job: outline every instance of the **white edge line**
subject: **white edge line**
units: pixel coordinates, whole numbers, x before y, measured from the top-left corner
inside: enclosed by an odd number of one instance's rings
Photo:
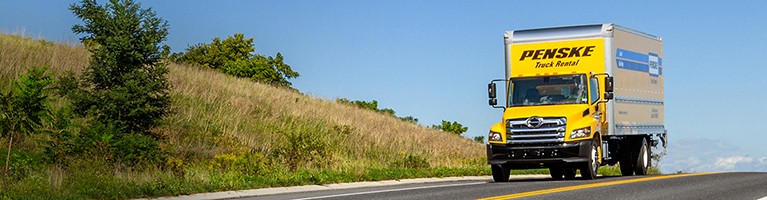
[[[191,194],[175,196],[140,198],[135,200],[148,200],[152,199],[163,200],[203,200],[226,199],[240,198],[273,195],[287,194],[291,193],[308,192],[343,189],[364,188],[368,187],[391,186],[410,184],[416,184],[459,181],[483,181],[487,182],[492,180],[492,176],[465,176],[461,177],[426,178],[374,181],[360,182],[340,183],[324,185],[313,185],[295,186],[268,188],[253,189],[232,191],[227,191]],[[512,175],[511,178],[528,178],[541,176],[545,175]]]
[[[756,200],[767,200],[767,196],[763,197]]]
[[[471,182],[469,183],[464,183],[454,184],[442,185],[428,186],[416,187],[404,188],[384,190],[372,191],[362,192],[350,193],[331,195],[311,197],[295,199],[296,200],[304,200],[319,199],[339,197],[345,196],[349,196],[369,194],[380,193],[391,192],[411,190],[427,189],[432,188],[448,187],[461,186],[472,185],[485,184],[488,182]]]

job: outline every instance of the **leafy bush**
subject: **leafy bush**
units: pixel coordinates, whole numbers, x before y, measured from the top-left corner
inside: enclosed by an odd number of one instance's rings
[[[394,114],[396,113],[393,109],[387,108],[378,108],[378,103],[375,99],[369,102],[368,101],[356,100],[352,101],[346,98],[337,98],[336,101],[338,103],[352,105],[359,108],[375,111],[381,113],[398,118],[399,119],[407,122],[416,123],[418,122],[418,119],[412,116],[400,117],[398,117]]]
[[[454,134],[459,135],[463,134],[464,133],[468,130],[468,127],[465,127],[461,124],[456,121],[451,122],[443,120],[442,119],[442,123],[439,125],[432,125],[432,128],[445,132]]]
[[[278,150],[278,152],[291,171],[294,171],[309,164],[322,165],[322,164],[330,161],[331,150],[329,147],[330,145],[328,141],[322,139],[322,137],[318,137],[318,132],[299,130],[286,134],[286,146]]]
[[[85,156],[100,160],[126,164],[133,166],[144,166],[164,160],[162,151],[159,147],[157,139],[150,136],[134,133],[125,133],[121,132],[122,128],[114,124],[104,124],[96,121],[89,124],[73,142],[78,149],[73,152],[79,156]]]
[[[17,151],[15,150],[10,152],[10,163],[9,167],[8,172],[4,178],[6,178],[5,182],[6,181],[17,181],[27,176],[31,173],[40,170],[44,165],[44,159],[39,155],[31,152],[21,151]],[[2,153],[7,153],[6,151]]]
[[[414,123],[418,123],[418,118],[416,118],[412,116],[407,116],[405,117],[397,117],[400,119],[407,122]]]
[[[23,137],[28,135],[37,131],[44,121],[49,119],[50,112],[49,103],[49,97],[47,93],[49,89],[49,85],[54,82],[51,74],[46,73],[47,67],[40,68],[34,67],[27,70],[26,74],[20,76],[17,80],[13,82],[14,87],[12,91],[5,94],[0,93],[0,134],[8,139],[8,148],[6,154],[4,173],[8,175],[12,147],[14,138],[18,138],[17,141],[24,139]]]
[[[172,56],[175,60],[183,62],[199,64],[212,69],[221,69],[230,62],[249,60],[255,50],[252,38],[245,39],[244,34],[238,33],[223,40],[218,37],[214,38],[210,44],[199,44],[188,47],[184,53],[177,53]]]
[[[188,47],[185,53],[176,53],[170,57],[178,62],[198,64],[213,69],[219,70],[229,75],[246,78],[259,82],[279,86],[289,87],[293,84],[287,79],[297,78],[300,74],[292,70],[290,66],[284,63],[284,59],[281,53],[278,52],[275,57],[259,55],[255,53],[253,38],[244,39],[244,34],[238,33],[223,40],[217,37],[209,44],[199,44]]]
[[[475,136],[473,139],[474,141],[480,143],[484,143],[484,141],[485,137],[483,136]]]
[[[159,149],[158,140],[149,136],[132,133],[127,134],[120,134],[115,142],[110,148],[114,153],[115,156],[114,161],[121,163],[127,163],[131,165],[144,166],[153,164],[164,159],[160,147]]]
[[[63,107],[53,112],[53,116],[50,124],[48,130],[44,131],[48,136],[47,138],[40,141],[43,152],[47,161],[54,164],[62,164],[66,163],[66,159],[74,155],[76,149],[80,147],[75,142],[79,135],[77,134],[78,126],[71,121],[74,117],[69,107]]]

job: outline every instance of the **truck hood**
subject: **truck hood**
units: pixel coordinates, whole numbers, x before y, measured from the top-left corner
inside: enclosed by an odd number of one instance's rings
[[[512,107],[507,108],[504,114],[504,120],[511,119],[528,118],[532,116],[547,117],[566,117],[568,121],[574,121],[584,117],[583,114],[590,107],[586,104],[570,104],[566,105],[552,105],[534,106]]]

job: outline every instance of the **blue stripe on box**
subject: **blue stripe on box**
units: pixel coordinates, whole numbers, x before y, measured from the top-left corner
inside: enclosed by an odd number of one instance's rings
[[[619,68],[625,69],[642,72],[649,73],[649,66],[646,64],[644,64],[637,62],[626,60],[617,60],[618,69]]]
[[[644,54],[618,48],[616,54],[617,59],[616,61],[619,68],[648,73],[650,76],[654,77],[663,76],[663,59],[656,54],[652,53]],[[658,57],[658,75],[652,74],[649,73],[649,55],[653,56]],[[623,62],[623,64],[620,63]]]
[[[646,54],[639,53],[619,48],[616,53],[616,57],[619,58],[627,59],[635,61],[647,63],[649,59],[648,60],[648,55]]]

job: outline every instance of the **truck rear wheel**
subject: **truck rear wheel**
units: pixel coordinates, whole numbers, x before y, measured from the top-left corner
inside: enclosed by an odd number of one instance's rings
[[[646,138],[642,138],[642,142],[640,147],[639,148],[638,154],[636,158],[635,167],[634,171],[636,175],[646,175],[648,171],[648,169],[651,163],[649,147]]]
[[[495,182],[507,182],[509,181],[510,173],[510,167],[504,165],[498,164],[494,164],[496,165],[491,165],[491,169],[494,181]]]
[[[599,150],[600,146],[596,140],[595,139],[592,143],[592,144],[590,149],[588,162],[584,164],[581,168],[581,177],[584,179],[589,180],[593,180],[597,178],[597,171],[600,164],[599,163]]]

